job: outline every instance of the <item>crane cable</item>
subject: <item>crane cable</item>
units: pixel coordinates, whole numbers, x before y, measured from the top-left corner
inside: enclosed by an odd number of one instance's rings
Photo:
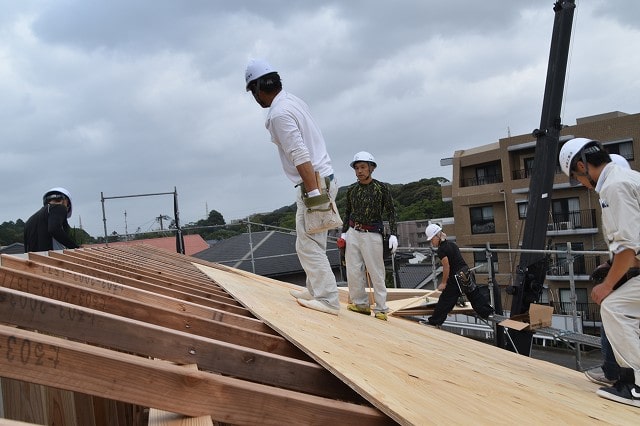
[[[563,93],[561,110],[564,111],[567,97],[569,83],[569,79],[571,74],[571,62],[573,54],[573,43],[570,43],[567,64],[565,73],[566,73],[564,88]],[[577,24],[579,8],[578,6],[579,0],[576,0],[573,18],[573,22],[571,30],[571,40],[575,40],[575,35]],[[561,111],[561,113],[561,117],[563,115]]]

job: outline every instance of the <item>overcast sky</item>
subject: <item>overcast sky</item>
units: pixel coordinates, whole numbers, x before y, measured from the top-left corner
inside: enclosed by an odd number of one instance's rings
[[[369,150],[380,164],[373,177],[393,184],[440,176],[451,179],[451,167],[440,167],[440,159],[453,156],[454,151],[491,143],[509,135],[527,134],[539,126],[554,15],[552,1],[513,1],[351,0],[347,1],[83,0],[0,1],[0,180],[2,187],[0,222],[26,219],[41,206],[41,195],[52,186],[65,186],[73,195],[72,227],[81,225],[92,236],[103,235],[101,193],[108,197],[178,191],[181,224],[205,218],[208,210],[219,210],[227,222],[292,204],[294,187],[285,177],[264,124],[265,112],[244,89],[244,70],[250,57],[266,58],[280,72],[285,89],[306,100],[322,129],[340,186],[356,181],[349,164],[356,151]],[[575,124],[576,118],[611,111],[640,113],[640,4],[637,0],[577,1],[562,115],[563,124]],[[173,215],[173,197],[167,196],[106,200],[107,233],[158,230],[157,215]]]

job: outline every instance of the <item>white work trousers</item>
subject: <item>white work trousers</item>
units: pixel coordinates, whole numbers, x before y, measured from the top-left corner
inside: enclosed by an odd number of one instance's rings
[[[371,232],[361,232],[349,227],[347,233],[345,255],[348,288],[351,302],[359,306],[370,306],[369,297],[366,291],[367,285],[367,272],[373,289],[375,305],[374,312],[387,312],[386,300],[387,294],[385,282],[385,272],[383,256],[383,239],[381,233]]]
[[[621,367],[634,369],[635,384],[640,386],[640,275],[631,279],[608,295],[601,304],[601,316],[603,325],[617,361]]]
[[[302,194],[299,188],[296,188],[297,195],[296,200],[297,209],[296,214],[296,249],[298,257],[306,275],[306,288],[313,297],[330,307],[336,309],[340,308],[339,299],[336,280],[326,253],[328,231],[318,233],[310,234],[305,231],[305,219],[304,214],[306,207],[302,199]],[[339,189],[335,179],[330,182],[329,189],[329,195],[333,201]]]

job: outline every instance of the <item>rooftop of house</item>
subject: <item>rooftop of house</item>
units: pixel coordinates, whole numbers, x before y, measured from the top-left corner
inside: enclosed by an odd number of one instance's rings
[[[126,241],[110,242],[107,244],[110,246],[126,245],[141,244],[145,244],[172,252],[177,252],[176,245],[176,240],[175,236],[170,237],[147,239],[142,239]],[[183,235],[184,242],[185,254],[190,256],[203,251],[209,248],[209,244],[198,234],[191,235]],[[85,247],[97,246],[98,245],[103,246],[106,244],[96,244],[94,245],[82,245]]]
[[[6,246],[4,246],[0,247],[0,254],[17,254],[24,253],[24,244],[22,243],[13,243]]]
[[[209,248],[194,255],[200,259],[222,264],[261,275],[271,277],[301,272],[303,270],[297,255],[295,246],[296,234],[277,231],[262,231],[243,234],[220,241]],[[332,268],[340,266],[339,252],[335,242],[329,241],[327,245],[327,254]]]

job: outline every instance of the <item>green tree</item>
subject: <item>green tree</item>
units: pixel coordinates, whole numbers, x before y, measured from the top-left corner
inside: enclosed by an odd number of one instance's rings
[[[24,223],[20,218],[15,222],[11,221],[0,224],[0,246],[10,245],[10,244],[23,242]]]
[[[209,214],[207,219],[199,220],[199,221],[195,223],[200,226],[223,225],[225,225],[225,221],[222,214],[215,210],[210,210]]]

